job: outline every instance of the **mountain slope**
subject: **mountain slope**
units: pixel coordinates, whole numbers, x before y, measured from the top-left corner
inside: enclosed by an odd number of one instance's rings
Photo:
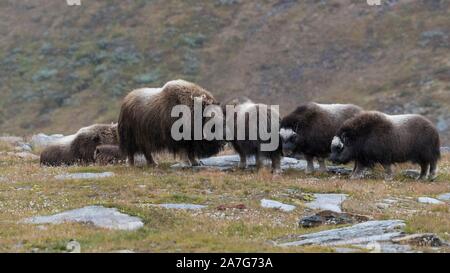
[[[237,95],[246,95],[258,101],[279,105],[282,112],[287,113],[300,103],[311,100],[322,102],[352,102],[369,109],[376,109],[392,113],[414,112],[426,115],[437,123],[446,144],[450,139],[450,2],[443,0],[425,0],[385,1],[382,7],[370,7],[364,1],[348,0],[272,0],[254,1],[232,0],[196,0],[82,1],[81,7],[68,7],[64,1],[37,0],[33,1],[17,1],[9,0],[0,4],[0,95],[0,129],[2,133],[27,134],[40,131],[67,133],[94,122],[107,122],[116,120],[121,99],[129,90],[142,86],[160,86],[170,79],[182,78],[196,82],[208,89],[221,99]]]

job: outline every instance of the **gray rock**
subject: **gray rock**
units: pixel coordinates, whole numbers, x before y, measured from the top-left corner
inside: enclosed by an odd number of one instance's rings
[[[114,176],[114,173],[110,172],[104,172],[100,173],[78,173],[64,174],[55,176],[55,179],[60,180],[80,179],[98,179],[110,177]]]
[[[260,202],[261,206],[265,208],[272,208],[279,209],[283,211],[289,212],[295,209],[296,207],[292,205],[285,204],[274,200],[264,199],[263,198]]]
[[[30,143],[33,148],[42,148],[46,147],[63,139],[65,135],[59,134],[48,135],[41,133],[32,136],[31,141]]]
[[[437,199],[445,201],[450,201],[450,193],[444,193],[446,194],[442,194],[437,197]]]
[[[347,196],[346,194],[314,194],[315,200],[311,202],[305,204],[308,208],[315,209],[324,210],[328,210],[339,213],[342,212],[341,207],[342,202],[346,200]]]
[[[18,157],[22,159],[34,160],[38,160],[39,158],[39,156],[33,154],[28,152],[8,152],[7,155]]]
[[[443,204],[445,203],[441,201],[433,198],[427,197],[420,197],[417,199],[419,203],[428,204]]]
[[[295,241],[280,243],[279,246],[292,246],[315,245],[337,246],[346,245],[367,244],[373,242],[378,242],[389,241],[394,238],[399,237],[402,233],[402,229],[406,226],[402,220],[385,220],[383,221],[370,221],[343,228],[329,230],[297,236]]]
[[[151,204],[148,206],[152,206],[159,207],[169,209],[188,210],[198,210],[206,208],[208,206],[202,205],[193,204],[179,203],[167,203],[165,204]]]
[[[70,222],[89,223],[102,228],[121,230],[135,230],[141,228],[144,224],[140,218],[131,216],[120,212],[115,208],[108,208],[101,206],[88,206],[78,209],[76,209],[48,216],[41,216],[31,217],[24,220],[25,223],[34,224],[60,224],[66,222]]]

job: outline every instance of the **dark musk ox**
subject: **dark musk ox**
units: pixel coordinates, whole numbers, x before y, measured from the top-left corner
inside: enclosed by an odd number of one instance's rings
[[[79,129],[76,134],[70,135],[65,137],[44,149],[40,157],[40,161],[42,165],[53,166],[78,164],[82,164],[86,165],[94,162],[94,153],[97,146],[104,144],[118,144],[117,124],[95,124],[90,126]]]
[[[320,167],[319,171],[323,172],[326,171],[325,158],[328,158],[331,151],[330,146],[333,138],[340,127],[346,120],[353,117],[362,111],[360,107],[350,104],[320,104],[311,102],[298,107],[291,113],[282,119],[280,128],[280,136],[282,141],[283,153],[286,157],[295,154],[303,154],[307,162],[306,174],[314,172],[313,158],[317,158]]]
[[[94,160],[96,164],[101,165],[110,165],[122,163],[126,161],[126,158],[120,150],[120,147],[117,145],[99,145],[101,146],[97,146],[94,155]]]
[[[202,157],[207,157],[218,153],[223,147],[223,141],[217,140],[207,140],[203,138],[199,140],[187,139],[176,140],[172,137],[171,132],[172,126],[180,117],[171,117],[172,108],[179,105],[187,106],[191,112],[191,124],[194,124],[194,102],[200,100],[203,108],[210,105],[215,105],[220,109],[217,102],[211,93],[196,84],[181,80],[167,82],[162,88],[148,88],[138,89],[131,92],[125,97],[122,104],[118,123],[119,141],[120,149],[128,158],[130,165],[134,165],[134,154],[139,153],[143,153],[147,161],[147,165],[157,165],[152,154],[156,152],[165,151],[175,154],[179,154],[187,156],[192,166],[199,165],[197,158]],[[202,118],[203,125],[206,121],[206,118]],[[201,120],[195,120],[197,123]]]
[[[247,165],[247,156],[255,156],[256,166],[259,170],[263,165],[263,158],[269,158],[272,162],[272,173],[281,173],[281,168],[280,164],[282,153],[278,131],[280,119],[278,111],[266,105],[255,103],[245,97],[239,97],[233,99],[221,106],[225,114],[226,125],[232,125],[234,128],[227,128],[227,131],[233,129],[232,140],[230,141],[233,147],[240,156],[239,168],[245,169]],[[260,133],[260,126],[265,122],[265,132],[271,133],[272,119],[276,121],[275,135],[277,139],[267,139],[262,137]],[[239,127],[238,120],[242,121],[241,129],[245,130],[240,138],[238,133]],[[264,146],[270,143],[274,144],[272,149],[265,149]],[[227,111],[227,105],[231,106],[235,109],[231,113]],[[266,121],[261,118],[260,114],[266,114]],[[261,108],[268,109],[263,112],[259,112]],[[252,138],[250,131],[255,132]],[[230,124],[230,119],[233,120]]]
[[[339,130],[333,140],[331,147],[332,153],[330,159],[335,162],[344,164],[354,160],[357,164],[357,168],[351,178],[356,179],[364,178],[364,169],[367,167],[372,167],[377,163],[381,164],[384,168],[386,173],[386,179],[391,180],[393,175],[391,165],[396,163],[411,162],[421,165],[421,172],[418,179],[426,179],[429,170],[430,172],[429,179],[434,180],[437,174],[437,163],[440,157],[440,139],[436,128],[431,122],[422,116],[418,115],[388,115],[380,112],[372,111],[361,113],[361,114],[345,122]]]

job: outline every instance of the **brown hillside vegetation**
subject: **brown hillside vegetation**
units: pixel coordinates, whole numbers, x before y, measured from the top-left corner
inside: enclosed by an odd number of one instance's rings
[[[450,2],[443,0],[382,1],[383,5],[379,7],[367,6],[366,1],[346,0],[308,1],[286,0],[245,1],[241,0],[183,0],[95,1],[83,0],[80,7],[69,7],[64,0],[39,0],[17,1],[9,0],[0,2],[0,129],[1,133],[26,134],[41,131],[48,133],[70,133],[84,125],[117,120],[119,101],[129,90],[142,86],[160,86],[168,80],[182,78],[199,83],[221,99],[237,95],[246,95],[257,101],[280,105],[283,115],[304,101],[356,103],[366,108],[396,113],[412,112],[427,115],[437,124],[445,143],[449,142],[450,71]]]

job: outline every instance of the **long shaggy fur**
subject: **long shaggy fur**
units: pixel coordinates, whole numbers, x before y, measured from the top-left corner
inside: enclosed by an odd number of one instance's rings
[[[271,119],[274,118],[280,121],[279,113],[274,111],[266,105],[254,103],[246,97],[239,97],[230,100],[222,106],[223,112],[224,110],[226,120],[234,119],[234,135],[231,143],[233,147],[240,156],[241,168],[246,167],[246,156],[256,156],[256,161],[257,167],[262,166],[261,157],[270,158],[272,161],[272,169],[277,172],[280,171],[280,163],[282,152],[281,145],[278,145],[277,149],[273,151],[261,151],[261,144],[270,142],[270,140],[262,140],[259,135],[259,127],[257,129],[258,131],[257,140],[250,140],[249,122],[253,122],[259,126],[260,122],[259,109],[261,107],[267,107],[267,123],[266,128],[271,129]],[[245,120],[245,140],[238,140],[238,120]],[[226,105],[231,105],[235,107],[235,113],[231,117],[226,111]],[[245,113],[252,110],[257,113],[256,120],[250,120],[250,115]]]
[[[319,157],[326,158],[330,153],[330,145],[333,138],[340,126],[348,119],[363,111],[360,107],[350,104],[339,104],[325,105],[312,102],[298,107],[291,113],[283,118],[281,122],[281,129],[292,129],[297,135],[295,146],[293,152],[312,157]]]
[[[365,112],[344,123],[337,133],[337,142],[342,142],[342,148],[338,149],[333,153],[331,158],[337,162],[344,163],[351,161],[356,161],[360,166],[371,167],[377,163],[387,166],[394,163],[410,162],[420,164],[422,168],[421,178],[427,175],[428,167],[430,167],[431,176],[435,176],[437,162],[440,157],[440,138],[437,130],[433,124],[423,116],[417,115],[399,115],[393,116],[374,111]]]
[[[117,124],[95,124],[90,126],[81,128],[76,134],[67,136],[60,141],[46,148],[41,154],[40,160],[42,165],[56,166],[61,165],[71,165],[76,163],[81,164],[88,164],[94,162],[94,154],[95,150],[98,145],[107,144],[118,145]]]
[[[147,88],[135,90],[129,93],[124,99],[122,104],[118,122],[119,142],[121,151],[127,155],[131,165],[134,165],[134,153],[143,153],[149,165],[155,163],[152,156],[153,152],[167,151],[174,154],[182,154],[187,155],[192,162],[196,157],[205,157],[213,155],[219,152],[224,144],[220,141],[192,140],[184,140],[176,141],[171,138],[171,128],[173,124],[178,118],[171,118],[171,112],[172,108],[177,105],[187,105],[191,110],[192,120],[194,117],[193,113],[194,97],[203,97],[203,106],[218,104],[211,93],[197,85],[183,80],[177,80],[166,83],[163,88],[158,89],[152,88]]]

